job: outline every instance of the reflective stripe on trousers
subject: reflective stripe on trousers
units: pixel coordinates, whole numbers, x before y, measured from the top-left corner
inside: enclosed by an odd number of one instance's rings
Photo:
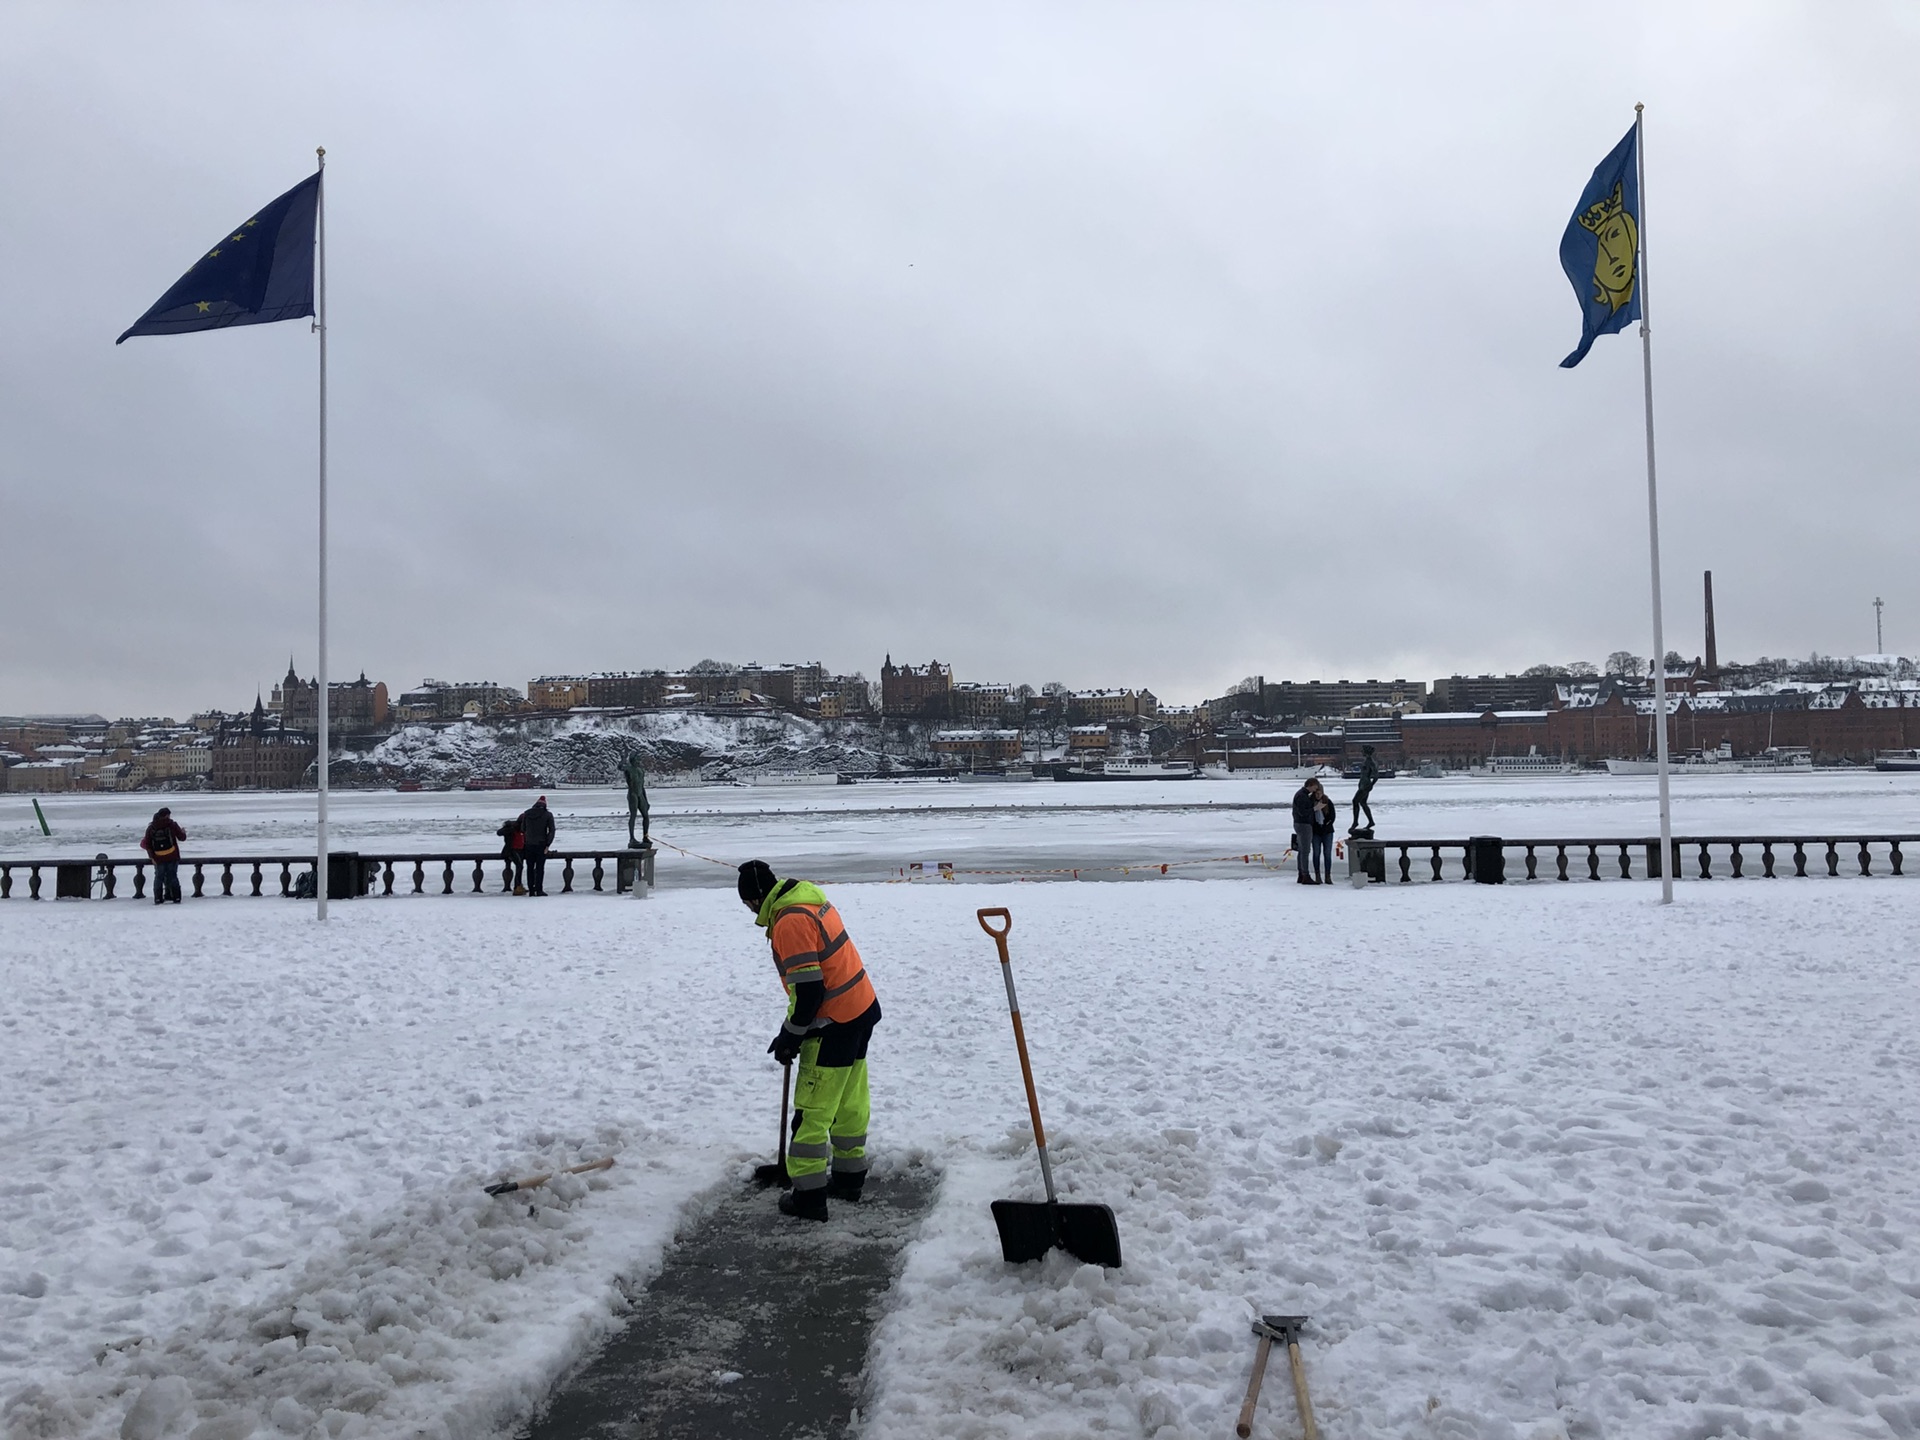
[[[794,1097],[796,1109],[792,1139],[787,1149],[787,1169],[796,1191],[823,1187],[828,1179],[829,1157],[833,1171],[843,1173],[864,1172],[868,1167],[865,1144],[871,1113],[866,1060],[842,1067],[822,1067],[814,1063],[820,1043],[815,1038],[802,1044]]]

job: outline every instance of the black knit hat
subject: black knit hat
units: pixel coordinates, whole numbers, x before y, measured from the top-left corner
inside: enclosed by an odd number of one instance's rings
[[[777,878],[772,870],[764,861],[755,859],[738,866],[737,894],[743,903],[757,910],[777,884]]]

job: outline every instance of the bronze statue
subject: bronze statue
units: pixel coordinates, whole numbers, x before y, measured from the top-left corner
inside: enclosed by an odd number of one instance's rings
[[[628,805],[629,848],[650,849],[649,828],[649,804],[646,790],[644,762],[638,751],[628,755],[621,767],[621,773],[626,780]],[[642,831],[637,841],[634,836],[634,819],[638,816]]]
[[[1379,777],[1379,768],[1375,759],[1375,746],[1363,745],[1363,756],[1358,785],[1352,801],[1352,822],[1349,835],[1371,839],[1374,823],[1369,797]],[[1367,823],[1364,829],[1360,824],[1360,812],[1365,809]]]

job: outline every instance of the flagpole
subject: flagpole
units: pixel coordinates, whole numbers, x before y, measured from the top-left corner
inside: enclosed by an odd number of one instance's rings
[[[1674,863],[1670,801],[1668,723],[1655,453],[1655,441],[1650,334],[1650,308],[1646,261],[1646,194],[1644,153],[1643,104],[1635,103],[1635,151],[1640,211],[1637,220],[1639,248],[1637,273],[1641,306],[1640,336],[1642,340],[1654,652],[1654,702],[1660,826],[1660,867],[1663,905],[1672,903]]]
[[[316,327],[319,337],[318,642],[317,704],[318,730],[317,734],[318,766],[317,856],[315,876],[316,920],[326,920],[329,883],[329,855],[327,829],[329,774],[328,589],[327,537],[328,533],[327,483],[327,350],[324,185],[323,177],[316,197],[317,207]],[[316,149],[323,176],[325,148]]]

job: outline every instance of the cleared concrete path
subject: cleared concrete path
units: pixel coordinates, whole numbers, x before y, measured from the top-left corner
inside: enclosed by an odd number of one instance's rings
[[[544,1416],[526,1432],[527,1440],[710,1440],[718,1435],[750,1440],[824,1440],[845,1435],[861,1398],[870,1332],[898,1267],[898,1257],[934,1196],[938,1177],[925,1167],[914,1166],[872,1179],[860,1205],[834,1204],[828,1224],[798,1222],[776,1214],[774,1193],[749,1190],[727,1195],[672,1249],[660,1274],[639,1300],[626,1329],[557,1393]]]

